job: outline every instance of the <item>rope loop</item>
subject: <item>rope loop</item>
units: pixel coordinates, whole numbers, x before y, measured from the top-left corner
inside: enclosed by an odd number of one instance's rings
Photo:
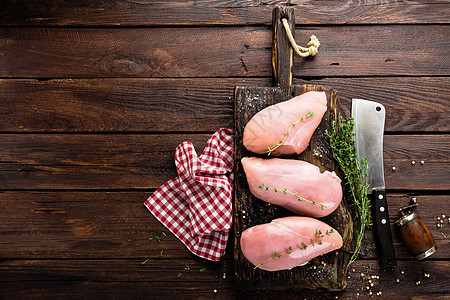
[[[287,33],[289,41],[297,54],[302,57],[315,56],[318,52],[318,48],[319,50],[320,43],[316,36],[315,35],[311,35],[310,40],[307,45],[307,47],[304,47],[297,45],[293,37],[287,21],[287,19],[283,18],[282,21],[284,27]]]

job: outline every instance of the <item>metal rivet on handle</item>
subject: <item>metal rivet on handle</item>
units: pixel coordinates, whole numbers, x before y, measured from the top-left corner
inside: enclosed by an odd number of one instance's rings
[[[378,197],[379,199],[383,199],[383,195],[381,193]]]
[[[386,219],[382,219],[381,222],[382,224],[386,224]]]
[[[381,213],[382,212],[386,211],[385,210],[385,209],[382,205],[380,208]]]

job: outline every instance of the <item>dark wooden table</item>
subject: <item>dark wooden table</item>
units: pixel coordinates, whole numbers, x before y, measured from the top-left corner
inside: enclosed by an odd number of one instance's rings
[[[450,232],[450,79],[450,1],[148,1],[19,1],[1,1],[0,13],[0,299],[96,298],[199,299],[266,298],[297,299],[364,299],[369,297],[389,299],[448,299],[450,295],[450,257],[448,236]],[[398,218],[397,210],[416,196],[419,203],[417,210],[430,228],[438,246],[437,252],[425,261],[415,261],[405,250],[394,231],[395,250],[398,258],[398,269],[392,273],[379,270],[372,232],[367,233],[360,259],[351,266],[347,289],[341,292],[234,293],[232,239],[225,259],[218,263],[207,262],[194,256],[147,211],[142,203],[160,185],[175,176],[174,149],[181,141],[192,141],[200,152],[208,137],[219,128],[233,126],[233,90],[236,85],[267,86],[271,84],[271,14],[274,6],[286,3],[295,7],[296,37],[299,44],[305,44],[311,34],[316,34],[322,43],[318,56],[313,59],[295,58],[294,84],[310,83],[330,86],[340,92],[344,110],[349,113],[351,97],[380,101],[387,109],[384,158],[391,222]],[[446,214],[442,229],[436,226],[436,217]],[[374,286],[367,290],[369,276]]]

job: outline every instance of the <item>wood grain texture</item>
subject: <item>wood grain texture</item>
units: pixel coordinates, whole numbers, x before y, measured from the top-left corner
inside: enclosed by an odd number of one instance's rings
[[[152,192],[140,191],[114,192],[102,191],[89,192],[85,191],[10,191],[0,193],[0,219],[4,221],[0,222],[0,258],[17,259],[121,259],[132,258],[138,261],[160,259],[192,258],[194,257],[181,242],[177,239],[149,213],[142,203],[149,197]],[[430,195],[416,194],[419,205],[415,212],[420,215],[431,231],[438,247],[438,251],[429,258],[433,260],[450,260],[449,242],[441,234],[450,235],[450,224],[444,224],[443,228],[436,228],[436,217],[442,214],[450,215],[449,211],[442,210],[450,206],[450,195]],[[395,251],[399,260],[413,259],[401,243],[393,225],[394,221],[399,218],[398,209],[407,205],[412,196],[408,194],[390,193],[388,199]],[[374,242],[372,231],[368,230],[360,255],[360,259],[377,259],[377,252],[370,249],[365,250],[366,246],[371,247]],[[226,256],[231,259],[233,251],[233,242],[231,238]],[[155,234],[161,238],[161,242],[156,241]]]
[[[212,132],[221,127],[232,127],[232,96],[235,84],[243,81],[238,79],[133,79],[60,79],[44,81],[15,79],[0,79],[0,93],[2,97],[0,104],[0,131],[13,132],[33,131],[33,132],[132,132],[140,131],[163,132]]]
[[[165,79],[126,78],[122,79],[60,79],[41,81],[29,79],[0,79],[1,110],[0,119],[0,132],[126,132],[147,131],[164,133],[169,131],[186,132],[211,132],[221,127],[231,128],[233,123],[233,98],[235,86],[269,86],[272,81],[268,78],[194,78]],[[308,81],[293,78],[295,84],[310,84],[324,85],[339,91],[342,109],[350,116],[351,98],[361,98],[382,103],[387,112],[385,132],[450,132],[450,108],[447,95],[449,91],[450,79],[446,77],[393,78],[389,77],[380,78],[327,78]]]
[[[156,188],[168,180],[176,176],[174,157],[176,148],[182,141],[191,141],[200,155],[210,135],[83,135],[38,135],[6,135],[2,137],[2,145],[0,167],[0,187],[10,189],[47,189],[70,188],[92,189],[101,188]]]
[[[5,1],[0,10],[0,25],[5,26],[24,26],[132,26],[181,25],[220,25],[269,24],[271,12],[276,6],[288,4],[295,8],[297,22],[304,24],[350,24],[415,23],[441,23],[450,22],[448,1],[396,1],[392,0],[379,2],[369,1],[302,1],[298,0],[288,1],[246,1],[242,0],[222,1],[217,0],[211,1],[205,0],[183,1],[179,0],[163,1],[137,1],[125,0],[107,1],[103,0],[74,2],[70,1]]]
[[[319,1],[175,0],[95,0],[89,1],[47,0],[4,0],[0,7],[0,190],[0,299],[117,299],[331,299],[449,299],[450,244],[442,235],[450,236],[450,223],[436,228],[436,217],[443,214],[450,216],[449,176],[450,120],[449,95],[450,77],[449,44],[450,4],[448,0]],[[294,58],[294,84],[324,85],[339,91],[343,110],[348,116],[352,97],[381,102],[387,110],[385,145],[385,171],[391,224],[397,217],[397,210],[415,196],[420,204],[416,211],[430,228],[438,246],[437,252],[424,261],[414,261],[401,244],[394,229],[394,243],[399,268],[391,274],[377,270],[377,252],[369,249],[374,242],[372,231],[367,232],[360,259],[351,266],[346,290],[339,293],[298,291],[236,293],[234,289],[233,250],[230,242],[225,259],[219,263],[206,263],[193,255],[141,205],[156,187],[176,175],[173,156],[177,143],[190,140],[201,152],[208,137],[219,127],[233,127],[233,95],[235,86],[270,86],[272,81],[271,53],[272,29],[270,25],[273,7],[280,5],[295,7],[296,41],[303,46],[311,34],[316,34],[322,43],[318,56],[313,59]],[[367,266],[381,278],[375,281],[372,296],[367,291]],[[168,235],[159,242],[148,239],[164,232]],[[192,270],[183,270],[188,263]],[[150,258],[144,266],[138,264]]]
[[[0,77],[45,78],[144,77],[235,77],[247,76],[268,77],[272,75],[270,49],[272,37],[272,31],[264,26],[245,26],[247,27],[155,28],[19,28],[0,28]],[[297,28],[296,35],[298,44],[305,44],[311,34],[315,34],[321,42],[320,53],[313,59],[295,59],[293,72],[295,76],[313,77],[346,76],[378,76],[403,75],[428,76],[449,75],[450,69],[448,39],[450,28],[444,25],[416,26],[322,26]]]
[[[168,135],[150,134],[125,134],[103,135],[81,134],[2,134],[1,138],[0,153],[0,189],[101,189],[156,188],[168,180],[176,176],[174,161],[175,148],[183,141],[193,142],[199,156],[211,134],[172,134]],[[448,184],[442,178],[448,178],[450,139],[449,135],[387,135],[384,141],[384,158],[386,183],[387,189],[414,190],[448,190]],[[424,159],[424,164],[417,163],[412,165],[411,160],[418,162]],[[391,167],[397,167],[394,172]]]
[[[233,274],[229,267],[230,260],[215,266],[207,266],[204,274],[198,271],[203,265],[199,260],[185,259],[171,260],[157,259],[149,261],[148,266],[140,266],[136,260],[69,260],[65,261],[51,260],[16,260],[0,262],[0,297],[5,298],[23,299],[54,298],[79,299],[80,295],[85,299],[97,299],[105,295],[123,298],[143,298],[142,295],[152,295],[152,299],[170,299],[178,296],[184,299],[295,299],[304,298],[313,300],[332,299],[368,299],[378,298],[375,293],[382,291],[382,299],[444,299],[450,293],[450,289],[445,282],[449,280],[448,271],[450,262],[424,261],[416,264],[400,261],[398,270],[390,273],[381,271],[376,268],[377,262],[373,260],[357,261],[352,266],[356,271],[349,273],[349,284],[346,290],[342,292],[307,291],[259,292],[235,292],[233,285]],[[364,288],[368,285],[368,277],[378,275],[380,279],[372,279],[375,286],[370,289],[373,296]],[[183,268],[186,263],[193,267],[189,271],[184,271]],[[167,265],[167,272],[161,272],[161,265]],[[370,264],[371,268],[370,273],[365,272]],[[425,272],[430,274],[429,279],[424,276]],[[184,273],[181,277],[177,277],[178,272]],[[400,274],[401,269],[406,274]],[[431,290],[438,292],[430,294]],[[362,278],[361,273],[366,274]],[[396,277],[400,282],[396,283]]]
[[[121,282],[162,282],[175,281],[182,285],[188,283],[200,282],[204,283],[215,284],[223,280],[224,273],[229,277],[227,281],[231,280],[233,271],[228,263],[228,259],[215,263],[207,261],[194,257],[181,256],[178,258],[170,258],[158,257],[152,258],[143,265],[140,263],[146,260],[131,259],[71,260],[64,261],[60,260],[7,260],[0,263],[0,282],[14,282],[28,280],[30,272],[33,279],[41,281],[63,281],[67,280],[76,281]],[[165,264],[166,268],[160,268],[158,267]],[[187,264],[191,270],[185,270]],[[40,270],[42,274],[36,274]],[[179,273],[183,274],[178,278]],[[67,267],[68,262],[71,267]],[[204,268],[203,272],[199,271]]]
[[[133,258],[142,261],[148,258],[161,258],[194,257],[181,242],[153,217],[142,203],[150,196],[151,192],[120,192],[110,193],[106,191],[97,193],[73,192],[9,192],[0,194],[0,201],[2,208],[2,222],[0,250],[0,257],[5,258],[97,258]],[[162,242],[158,242],[154,236],[159,236]]]

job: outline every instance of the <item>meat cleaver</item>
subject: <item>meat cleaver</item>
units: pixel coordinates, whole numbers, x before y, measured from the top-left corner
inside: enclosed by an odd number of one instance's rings
[[[384,106],[376,102],[359,99],[353,99],[351,114],[354,121],[355,142],[358,161],[366,157],[368,161],[367,182],[369,184],[368,193],[372,199],[372,213],[376,238],[380,261],[380,267],[384,269],[392,270],[396,268],[396,262],[391,231],[390,227],[386,195],[385,186],[383,160],[383,139],[385,119],[386,112]]]

